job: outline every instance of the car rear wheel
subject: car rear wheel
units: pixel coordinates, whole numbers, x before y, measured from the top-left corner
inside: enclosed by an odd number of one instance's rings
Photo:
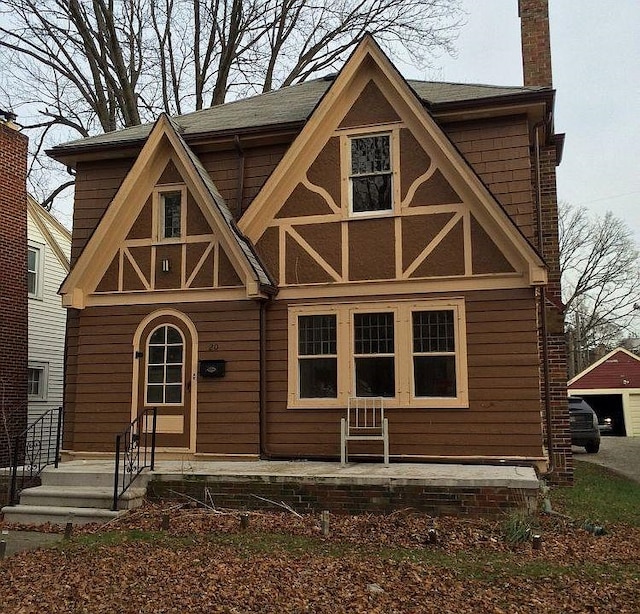
[[[591,454],[599,452],[600,442],[591,442],[585,445],[586,452]]]

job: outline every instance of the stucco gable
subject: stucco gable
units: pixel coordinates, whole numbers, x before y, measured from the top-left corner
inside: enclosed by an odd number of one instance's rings
[[[242,287],[247,298],[256,298],[272,291],[271,280],[248,242],[238,230],[225,203],[197,157],[180,136],[177,126],[163,113],[156,123],[143,148],[60,290],[65,305],[80,308],[90,304],[101,304],[95,292],[116,292],[137,291],[151,293],[155,290],[195,290],[192,284],[197,277],[196,287],[203,287],[201,268],[210,266],[206,261],[213,258],[210,284],[203,284],[209,291],[226,287],[222,280]],[[158,243],[145,224],[159,224],[151,212],[160,187],[180,194],[183,201],[185,239]],[[221,294],[203,296],[185,292],[180,300],[213,300]],[[161,284],[154,281],[164,259],[168,262]],[[138,294],[134,302],[153,302],[153,297]],[[166,184],[168,174],[180,181],[172,184]],[[118,304],[119,298],[112,296],[109,304]],[[198,251],[198,243],[204,243],[204,250]],[[188,270],[190,260],[193,270]]]
[[[256,246],[258,251],[271,266],[280,286],[295,285],[296,276],[290,272],[292,257],[299,265],[302,261],[301,248],[317,265],[315,279],[306,266],[305,283],[338,284],[362,281],[407,281],[446,277],[454,279],[482,276],[507,276],[523,285],[545,285],[547,278],[544,262],[425,108],[420,100],[370,36],[365,36],[318,105],[301,132],[239,222],[239,227]],[[348,137],[379,133],[391,134],[391,159],[395,161],[393,181],[394,205],[388,215],[355,218],[350,211]],[[367,224],[383,234],[390,251],[378,273],[354,262],[354,255],[372,266],[381,259],[382,241],[373,243],[367,248],[353,247],[353,237],[368,235],[363,229]],[[300,224],[340,224],[344,230],[320,248],[297,230]],[[407,244],[417,226],[434,229],[430,242],[424,242],[424,234],[415,237],[413,244]],[[463,259],[454,261],[443,256],[453,251]],[[342,263],[330,262],[336,253],[342,253]],[[407,251],[414,253],[409,262]]]

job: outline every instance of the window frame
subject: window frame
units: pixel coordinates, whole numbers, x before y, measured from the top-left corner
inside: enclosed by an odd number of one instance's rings
[[[185,184],[164,184],[153,189],[153,218],[152,222],[153,228],[153,237],[155,242],[164,244],[171,243],[181,243],[185,241],[186,234],[187,212],[187,189]],[[180,193],[180,235],[176,237],[164,237],[164,196]]]
[[[290,306],[288,312],[288,408],[299,409],[345,408],[349,396],[355,396],[355,359],[354,314],[359,313],[394,312],[394,341],[395,397],[385,397],[385,408],[468,408],[468,382],[465,307],[464,299],[456,297],[448,299],[434,299],[389,301],[377,302],[372,300],[354,303],[299,305]],[[413,331],[413,312],[426,311],[453,311],[455,355],[456,397],[419,397],[415,395]],[[298,347],[298,317],[306,315],[324,315],[335,314],[337,327],[337,380],[338,392],[335,398],[321,398],[317,399],[301,398],[299,394]]]
[[[37,371],[41,373],[39,390],[38,394],[31,394],[29,391],[29,377],[27,374],[27,390],[28,402],[46,402],[48,398],[49,362],[34,361],[28,360],[28,371],[31,370]]]
[[[359,219],[387,217],[395,215],[399,212],[401,197],[400,193],[399,166],[400,160],[399,141],[399,126],[380,125],[367,128],[351,129],[341,133],[341,172],[343,189],[342,194],[342,201],[348,205],[344,208],[344,218]],[[378,136],[388,136],[389,143],[390,172],[352,175],[352,141],[359,138],[369,138]],[[359,177],[374,176],[379,174],[389,174],[391,183],[391,206],[387,209],[372,211],[353,211],[353,177]]]
[[[44,268],[45,246],[39,243],[28,241],[27,250],[27,260],[26,264],[27,272],[27,296],[30,298],[42,300],[43,296]],[[35,269],[33,272],[35,275],[35,288],[34,292],[29,292],[29,274],[31,271],[29,268],[29,251],[33,251],[36,255]]]
[[[186,366],[185,362],[186,348],[186,341],[185,336],[181,328],[171,323],[162,323],[153,328],[147,336],[145,343],[144,384],[144,402],[146,406],[163,407],[183,407],[188,393],[186,389]],[[163,398],[166,398],[166,386],[174,382],[166,382],[166,370],[167,366],[174,366],[179,363],[168,363],[166,360],[166,348],[177,344],[169,344],[165,335],[165,341],[163,345],[153,344],[155,347],[165,347],[165,361],[162,363],[150,363],[150,356],[151,338],[158,329],[170,327],[178,331],[181,339],[182,354],[181,367],[180,396],[180,401],[171,403],[148,401],[149,385],[159,384],[156,382],[149,382],[149,368],[153,366],[163,366],[163,379],[162,383]]]

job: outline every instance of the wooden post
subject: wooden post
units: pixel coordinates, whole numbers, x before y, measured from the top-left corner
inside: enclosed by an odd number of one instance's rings
[[[73,526],[73,522],[70,520],[66,523],[64,537],[65,540],[69,540],[71,538],[72,534]]]
[[[241,513],[239,519],[240,517],[240,528],[242,531],[246,531],[248,529],[249,525],[249,515],[246,513]]]
[[[535,533],[532,537],[532,549],[536,550],[540,550],[541,549],[542,539],[541,535]]]
[[[321,527],[322,535],[324,536],[328,536],[329,534],[329,511],[324,509],[321,513]]]
[[[0,543],[0,560],[4,559],[6,555],[7,542],[5,540],[1,540]]]
[[[162,515],[161,528],[164,532],[165,531],[169,530],[170,522],[170,517],[167,513]]]

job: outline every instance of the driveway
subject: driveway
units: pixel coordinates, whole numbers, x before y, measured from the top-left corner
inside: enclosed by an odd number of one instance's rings
[[[640,483],[640,437],[626,437],[604,436],[601,439],[601,444],[599,452],[595,454],[587,454],[584,448],[573,446],[574,459],[580,461],[585,461],[604,466],[636,481]]]

